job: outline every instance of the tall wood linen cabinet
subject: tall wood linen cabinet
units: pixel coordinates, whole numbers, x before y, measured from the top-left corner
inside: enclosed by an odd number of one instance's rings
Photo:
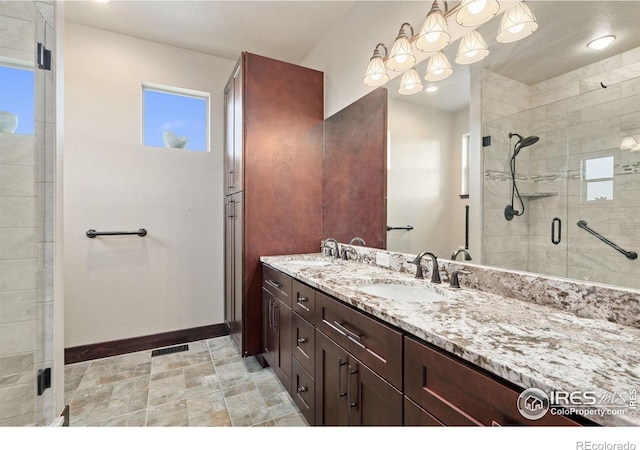
[[[225,88],[225,138],[224,178],[225,210],[225,321],[236,346],[243,356],[262,354],[262,276],[259,256],[317,252],[322,238],[323,158],[323,128],[324,110],[323,73],[310,69],[245,52],[241,56]]]

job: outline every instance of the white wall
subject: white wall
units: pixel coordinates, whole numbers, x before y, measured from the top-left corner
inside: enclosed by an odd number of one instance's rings
[[[65,160],[64,198],[65,216],[65,346],[70,347],[214,324],[223,322],[223,205],[222,201],[223,89],[235,62],[73,24],[65,23]],[[191,152],[175,149],[147,148],[140,145],[141,82],[147,82],[211,92],[211,153]],[[135,230],[141,227],[148,229],[148,236],[87,238],[84,233],[91,228],[99,230]]]

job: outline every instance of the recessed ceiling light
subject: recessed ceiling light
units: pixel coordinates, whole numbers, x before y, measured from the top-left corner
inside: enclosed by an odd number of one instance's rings
[[[592,49],[599,50],[603,49],[609,46],[616,38],[614,35],[610,35],[602,37],[601,37],[594,40],[588,43],[587,46],[588,47]]]
[[[110,3],[111,0],[92,0],[95,2],[105,4]]]
[[[430,86],[425,89],[426,92],[431,93],[438,91],[439,88],[436,86]]]

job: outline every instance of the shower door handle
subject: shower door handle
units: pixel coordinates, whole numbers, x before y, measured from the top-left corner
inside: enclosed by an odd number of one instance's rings
[[[561,219],[557,217],[556,217],[552,220],[551,231],[551,241],[554,245],[558,245],[561,241]],[[556,228],[557,230],[557,240],[556,237]]]

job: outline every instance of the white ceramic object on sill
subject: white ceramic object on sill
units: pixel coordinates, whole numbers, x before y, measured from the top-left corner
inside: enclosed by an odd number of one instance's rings
[[[18,125],[18,116],[14,113],[6,111],[0,111],[0,132],[10,133],[14,133]]]
[[[173,131],[169,130],[165,130],[163,133],[163,141],[166,147],[171,148],[179,148],[181,149],[185,147],[189,139],[185,136],[178,137]]]

